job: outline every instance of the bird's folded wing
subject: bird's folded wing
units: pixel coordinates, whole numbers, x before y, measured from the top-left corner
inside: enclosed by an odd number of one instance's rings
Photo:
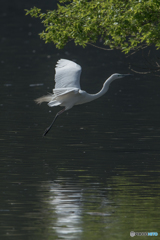
[[[77,64],[76,63],[69,60],[64,59],[60,59],[57,63],[55,70],[56,71],[55,76],[55,88],[79,88],[80,90],[80,82],[81,66]]]

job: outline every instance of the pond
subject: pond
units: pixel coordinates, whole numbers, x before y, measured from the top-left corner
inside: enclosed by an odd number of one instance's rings
[[[79,240],[130,239],[130,231],[141,232],[159,232],[160,192],[160,120],[160,96],[159,92],[160,82],[157,77],[145,75],[135,75],[127,79],[123,79],[113,82],[105,96],[93,102],[75,107],[60,116],[46,137],[41,137],[44,131],[60,108],[50,108],[45,104],[39,106],[34,103],[34,99],[52,91],[54,85],[53,78],[55,65],[58,59],[63,58],[77,61],[83,68],[81,87],[91,93],[99,91],[105,79],[115,72],[128,73],[127,61],[124,55],[117,51],[107,52],[89,47],[85,49],[77,48],[71,43],[63,50],[56,50],[53,45],[46,45],[39,39],[38,34],[41,28],[35,20],[29,19],[20,14],[14,16],[7,11],[1,15],[2,20],[6,23],[2,38],[1,53],[1,100],[0,104],[1,116],[0,121],[1,135],[0,139],[1,145],[0,157],[1,173],[0,190],[1,194],[0,203],[0,239],[32,240],[81,239]]]

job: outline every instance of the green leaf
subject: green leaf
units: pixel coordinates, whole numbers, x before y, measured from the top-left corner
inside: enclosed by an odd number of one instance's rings
[[[143,44],[149,45],[153,44],[158,48],[160,48],[160,34],[159,36],[160,28],[160,0],[129,0],[127,1],[121,0],[60,0],[57,5],[57,9],[47,11],[46,13],[42,13],[40,8],[34,7],[29,10],[25,9],[26,15],[30,15],[32,17],[40,18],[42,23],[44,26],[44,30],[39,36],[46,42],[53,42],[57,48],[63,48],[69,40],[74,40],[75,44],[86,47],[88,42],[96,42],[99,37],[103,40],[104,45],[107,45],[111,48],[120,49],[127,54],[130,50],[134,50],[138,48]]]

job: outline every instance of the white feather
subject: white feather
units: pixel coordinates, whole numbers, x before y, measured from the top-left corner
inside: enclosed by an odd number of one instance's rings
[[[52,94],[47,94],[49,95],[43,96],[41,97],[36,99],[35,101],[37,104],[41,104],[43,102],[50,102],[52,100],[53,96]]]
[[[57,89],[53,89],[54,96],[56,97],[67,94],[68,93],[73,92],[73,90],[76,94],[79,90],[78,88],[55,88]]]
[[[56,100],[53,100],[49,102],[48,105],[50,107],[58,106],[62,103]]]
[[[55,89],[58,88],[79,88],[80,90],[80,82],[81,66],[77,64],[76,63],[69,60],[64,59],[60,59],[57,63],[55,70],[56,71],[55,78]]]

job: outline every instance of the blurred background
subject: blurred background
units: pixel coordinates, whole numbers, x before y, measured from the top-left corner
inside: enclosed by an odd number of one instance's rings
[[[26,16],[24,10],[36,6],[44,11],[56,8],[57,1],[44,1],[30,0],[26,1],[14,0],[1,0],[0,15],[1,39],[0,56],[0,116],[0,178],[0,239],[32,240],[81,239],[79,240],[129,239],[130,231],[143,232],[158,232],[159,228],[160,192],[160,115],[159,111],[160,101],[159,89],[160,85],[159,77],[152,75],[142,75],[134,73],[134,76],[114,81],[106,95],[96,101],[75,107],[59,117],[51,130],[45,138],[41,137],[44,131],[60,108],[49,108],[46,103],[39,106],[35,104],[34,99],[51,92],[54,86],[54,70],[56,62],[62,57],[76,62],[82,66],[81,85],[82,89],[94,94],[100,90],[105,80],[113,73],[132,73],[129,67],[139,66],[144,68],[144,58],[151,49],[154,56],[158,53],[152,48],[146,49],[128,57],[119,51],[105,51],[89,46],[85,49],[75,45],[72,41],[62,50],[57,50],[53,44],[46,44],[40,39],[38,34],[44,29],[39,20]]]

